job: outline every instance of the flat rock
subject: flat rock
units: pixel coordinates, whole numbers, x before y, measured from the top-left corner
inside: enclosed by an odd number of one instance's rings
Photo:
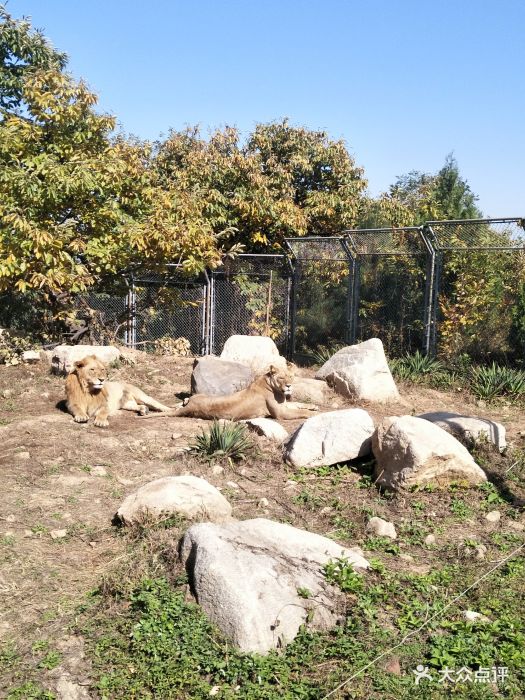
[[[232,508],[228,501],[217,489],[202,478],[191,475],[162,477],[143,486],[125,499],[117,512],[117,516],[124,524],[129,525],[146,516],[159,518],[179,515],[189,519],[205,519],[214,522],[223,522],[231,518]]]
[[[274,342],[271,338],[263,336],[231,335],[227,340],[220,356],[221,360],[227,360],[245,365],[251,368],[254,373],[261,374],[267,371],[271,364],[282,369],[286,368],[286,359],[280,356],[278,349]]]
[[[389,538],[394,540],[397,539],[397,533],[394,524],[379,517],[372,517],[368,522],[366,528],[366,532],[376,536]]]
[[[334,626],[338,619],[337,605],[341,599],[341,592],[327,582],[322,570],[327,562],[344,556],[354,569],[366,569],[369,565],[359,548],[346,548],[327,538],[284,524],[261,518],[219,525],[204,523],[194,525],[185,533],[180,545],[180,557],[187,570],[191,586],[197,600],[207,615],[237,647],[246,652],[266,653],[274,648],[282,647],[294,639],[302,625],[306,623],[313,630],[325,630]],[[309,592],[307,597],[299,595],[300,590]]]
[[[52,350],[51,367],[52,371],[56,374],[67,374],[72,370],[75,362],[89,355],[96,355],[104,364],[108,365],[112,362],[118,360],[120,356],[120,352],[118,348],[114,346],[64,345],[59,345]]]
[[[39,351],[27,350],[22,352],[22,358],[23,362],[31,364],[37,363],[41,361],[41,356]]]
[[[294,377],[292,385],[292,396],[294,400],[301,402],[309,402],[316,405],[324,405],[329,401],[331,393],[330,388],[324,380],[304,377]]]
[[[422,414],[419,417],[429,421],[437,425],[458,438],[476,442],[481,440],[483,435],[488,442],[494,445],[501,451],[505,450],[506,446],[506,431],[503,425],[492,420],[449,412],[439,411]]]
[[[371,449],[371,437],[374,432],[374,425],[372,419],[368,413],[362,409],[354,408],[322,413],[307,419],[292,435],[287,444],[285,454],[285,461],[293,467],[328,465],[350,460],[369,454]]]
[[[285,428],[276,421],[268,418],[253,418],[241,422],[245,422],[249,429],[260,435],[265,437],[278,444],[282,444],[289,436],[289,435]]]
[[[383,402],[396,400],[400,397],[388,365],[381,340],[373,338],[355,345],[344,347],[337,352],[322,366],[316,374],[316,378],[325,380],[338,393],[350,399]]]
[[[228,395],[245,388],[253,381],[255,375],[249,366],[239,362],[235,362],[208,355],[195,360],[191,380],[191,390],[192,394],[198,393],[212,395]]]
[[[372,449],[376,458],[375,477],[378,484],[389,489],[408,488],[429,483],[433,483],[444,486],[456,481],[474,485],[486,481],[486,475],[476,463],[466,448],[455,438],[437,425],[421,418],[406,415],[399,417],[387,417],[382,420],[372,438]]]

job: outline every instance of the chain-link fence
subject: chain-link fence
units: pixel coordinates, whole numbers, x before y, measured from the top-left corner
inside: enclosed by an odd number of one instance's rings
[[[271,337],[283,353],[288,353],[288,340],[291,284],[291,271],[288,259],[281,255],[239,255],[235,259],[227,260],[221,268],[210,273],[210,335],[209,344],[211,353],[219,354],[228,338],[233,334],[254,335],[263,335]]]
[[[320,357],[342,345],[377,337],[381,338],[390,357],[416,351],[453,357],[465,352],[475,359],[524,360],[525,350],[525,235],[523,218],[490,220],[432,221],[420,227],[348,230],[337,237],[286,238],[287,255],[242,255],[226,260],[220,268],[189,280],[178,265],[167,265],[165,274],[139,273],[114,281],[111,286],[80,298],[76,324],[65,340],[76,342],[110,342],[118,340],[130,346],[149,350],[164,338],[188,338],[193,354],[220,353],[227,338],[234,334],[270,335],[283,353],[291,358]],[[0,325],[22,331],[35,322],[30,294],[2,294],[0,308]],[[41,327],[52,328],[52,313],[49,319],[37,319]]]

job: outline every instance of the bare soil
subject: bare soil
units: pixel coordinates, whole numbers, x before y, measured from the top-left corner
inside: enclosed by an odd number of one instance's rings
[[[59,406],[64,397],[64,379],[50,374],[48,366],[42,365],[0,367],[0,466],[3,486],[0,502],[0,649],[11,646],[22,661],[0,679],[0,694],[21,683],[20,670],[39,666],[41,641],[60,652],[62,661],[57,667],[38,671],[40,682],[54,690],[66,680],[85,690],[90,685],[90,667],[82,649],[82,640],[73,634],[76,610],[90,590],[128,554],[129,542],[111,522],[123,498],[151,479],[190,472],[203,477],[222,490],[232,503],[235,518],[265,516],[331,536],[345,544],[365,543],[364,527],[371,512],[392,521],[407,536],[398,543],[404,556],[385,554],[389,567],[411,567],[416,571],[428,570],[438,561],[459,556],[462,541],[471,538],[490,547],[493,531],[507,532],[509,522],[520,518],[525,493],[519,483],[505,479],[509,465],[500,455],[491,455],[489,471],[507,505],[497,506],[505,516],[499,524],[487,523],[479,491],[460,494],[470,511],[461,522],[450,516],[451,493],[421,493],[384,498],[373,486],[364,489],[361,469],[345,470],[337,479],[329,474],[294,472],[282,462],[279,449],[258,437],[259,455],[236,466],[223,463],[225,473],[215,476],[212,463],[199,461],[185,450],[192,438],[206,428],[207,421],[184,418],[164,418],[146,420],[124,411],[111,419],[108,430],[75,423]],[[480,405],[464,391],[447,393],[416,385],[400,385],[402,400],[389,406],[359,404],[377,421],[386,415],[417,414],[440,409],[495,419],[505,424],[510,448],[524,447],[525,420],[520,409],[507,403],[492,407]],[[178,394],[189,392],[192,358],[173,358],[137,353],[137,364],[113,370],[113,376],[136,384],[165,404],[176,405]],[[322,411],[352,405],[334,394]],[[423,547],[422,538],[436,531],[440,548]],[[302,421],[284,421],[283,426],[291,433]],[[303,375],[312,376],[314,371],[304,368]]]

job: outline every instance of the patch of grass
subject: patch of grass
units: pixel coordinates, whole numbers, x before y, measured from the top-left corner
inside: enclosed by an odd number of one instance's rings
[[[255,452],[255,444],[245,424],[232,422],[224,423],[215,420],[208,431],[203,430],[201,435],[196,437],[194,443],[190,445],[190,451],[199,456],[208,459],[215,459],[226,458],[235,461],[243,460]]]
[[[389,360],[389,365],[393,375],[398,379],[412,381],[410,382],[418,383],[431,376],[435,376],[440,373],[444,373],[445,367],[441,361],[427,355],[423,355],[419,350],[412,354],[406,354],[402,357]]]
[[[464,520],[470,518],[473,514],[473,510],[463,499],[455,497],[457,498],[452,498],[450,505],[450,510],[456,518],[460,520]]]
[[[56,695],[53,693],[43,688],[39,684],[29,681],[22,685],[11,689],[6,696],[6,700],[56,700]]]
[[[368,537],[363,544],[363,546],[366,550],[373,551],[380,551],[396,555],[400,553],[400,549],[399,545],[395,543],[392,539],[387,537],[376,536],[374,537]]]

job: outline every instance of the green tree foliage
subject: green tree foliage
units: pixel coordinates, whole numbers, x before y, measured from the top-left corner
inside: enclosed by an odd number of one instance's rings
[[[23,91],[25,79],[28,73],[36,69],[49,70],[62,70],[68,61],[66,55],[55,50],[41,32],[32,30],[30,22],[24,19],[20,20],[13,19],[4,6],[0,4],[0,115],[10,111],[20,111],[23,104]]]
[[[181,132],[172,131],[166,140],[159,144],[154,162],[160,184],[196,194],[203,203],[205,216],[217,236],[234,231],[233,241],[251,251],[278,249],[286,236],[316,235],[331,235],[355,224],[366,184],[361,169],[356,166],[342,142],[330,140],[325,133],[291,126],[285,121],[259,125],[243,146],[237,130],[230,127],[215,131],[207,141],[195,127]]]
[[[8,91],[13,82],[8,80],[7,102],[0,119],[0,292],[10,290],[36,294],[36,299],[46,304],[83,291],[96,282],[111,278],[134,265],[146,261],[150,267],[170,261],[181,262],[189,272],[195,273],[207,264],[217,264],[219,255],[213,231],[204,217],[199,199],[190,192],[159,187],[150,165],[150,149],[148,145],[113,136],[115,118],[95,111],[97,98],[82,82],[77,83],[63,70],[52,67],[43,68],[41,56],[47,54],[50,64],[63,65],[63,55],[55,56],[40,35],[32,33],[28,22],[13,20],[4,13],[1,28],[4,60],[1,75],[8,75],[14,56],[22,53],[29,62],[34,52],[39,58],[32,66],[26,65],[14,90]],[[39,52],[30,49],[31,41],[36,41]]]
[[[477,198],[465,179],[461,177],[457,162],[453,155],[449,153],[443,166],[436,174],[422,173],[418,171],[412,171],[406,175],[399,177],[394,185],[390,187],[389,198],[403,207],[411,213],[411,225],[419,225],[429,220],[456,219],[468,219],[481,217],[481,213],[475,203]]]

